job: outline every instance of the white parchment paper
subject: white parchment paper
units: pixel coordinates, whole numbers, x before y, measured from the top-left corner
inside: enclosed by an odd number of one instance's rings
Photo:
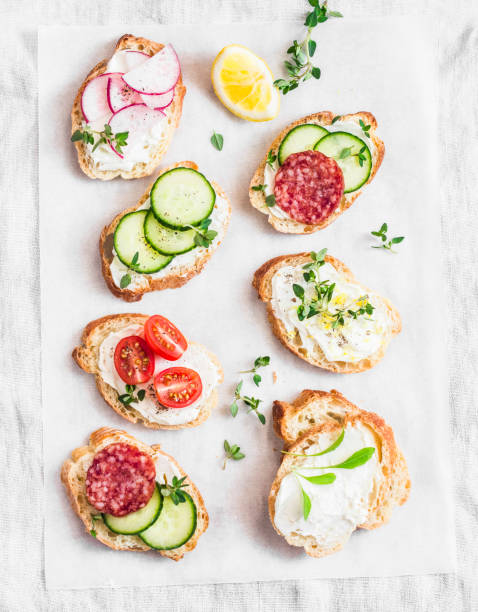
[[[124,30],[116,27],[41,28],[39,37],[40,122],[40,194],[46,577],[49,588],[81,588],[106,586],[180,584],[331,577],[374,576],[453,571],[455,558],[448,466],[446,379],[443,342],[444,310],[440,280],[439,214],[436,197],[434,70],[424,35],[414,20],[331,21],[317,31],[317,59],[324,75],[282,98],[280,117],[262,124],[244,122],[228,113],[214,97],[209,76],[212,60],[222,47],[233,42],[247,45],[266,59],[277,76],[288,44],[302,33],[302,24],[129,27],[133,34],[173,43],[180,57],[187,91],[182,120],[163,164],[190,159],[225,189],[233,204],[233,215],[228,235],[204,272],[180,289],[149,294],[138,304],[128,305],[108,292],[102,277],[97,246],[100,231],[117,213],[136,202],[152,179],[104,182],[89,180],[79,169],[71,142],[69,114],[77,88],[92,66],[109,55]],[[380,413],[393,428],[410,466],[413,490],[406,506],[396,509],[390,523],[376,531],[355,533],[343,551],[321,560],[308,559],[301,549],[291,548],[273,530],[267,514],[267,495],[279,462],[280,443],[271,430],[270,407],[273,399],[292,400],[302,388],[337,389],[361,407]],[[104,424],[123,428],[149,443],[159,443],[180,462],[201,490],[210,515],[210,526],[194,552],[177,564],[155,555],[111,551],[88,535],[70,507],[59,478],[61,464],[73,448],[86,443],[90,432]],[[211,419],[197,429],[157,433],[125,422],[101,400],[92,378],[75,365],[70,355],[86,322],[112,312],[161,313],[173,320],[189,338],[205,344],[218,355],[226,371],[219,404]],[[267,324],[265,310],[251,286],[252,273],[266,260],[277,255],[325,247],[346,263],[363,283],[391,299],[402,313],[403,332],[393,340],[383,361],[369,372],[343,376],[324,372],[301,361],[280,345]],[[370,109],[379,121],[378,135],[386,142],[386,157],[375,179],[348,212],[326,229],[310,237],[277,234],[248,203],[247,191],[250,178],[273,138],[288,122],[321,109],[339,114]],[[271,354],[272,364],[259,391],[268,421],[266,426],[243,411],[233,420],[227,411],[240,370],[250,366],[257,355]],[[371,249],[370,230],[377,228],[387,220],[393,235],[406,235],[397,255]],[[221,471],[223,439],[240,445],[247,457]],[[214,129],[224,135],[224,150],[218,153],[208,141]],[[278,383],[272,384],[272,370],[277,371]]]

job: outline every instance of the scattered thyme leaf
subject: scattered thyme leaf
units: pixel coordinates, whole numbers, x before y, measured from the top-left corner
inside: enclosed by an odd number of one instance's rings
[[[126,274],[122,276],[120,280],[120,288],[123,289],[127,287],[131,282],[131,276],[128,274]]]
[[[388,229],[388,223],[383,223],[379,230],[370,232],[372,233],[370,234],[382,240],[380,245],[372,245],[372,248],[376,248],[383,249],[387,250],[393,253],[397,253],[392,249],[392,245],[399,244],[406,238],[404,236],[400,236],[388,239],[387,235]]]
[[[265,201],[267,207],[272,207],[276,205],[276,199],[274,194],[269,194],[271,195],[266,196]]]
[[[243,459],[246,455],[240,451],[240,447],[236,445],[230,445],[228,441],[224,439],[224,445],[225,457],[223,465],[223,471],[226,467],[227,461],[230,459],[237,461]]]
[[[213,131],[213,135],[211,137],[210,141],[213,146],[220,152],[223,148],[224,139],[222,135]]]

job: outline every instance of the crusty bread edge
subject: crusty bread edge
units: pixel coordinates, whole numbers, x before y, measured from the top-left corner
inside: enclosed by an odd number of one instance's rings
[[[105,226],[100,235],[99,246],[103,276],[110,291],[116,296],[128,302],[140,301],[145,293],[181,287],[195,276],[201,272],[222,241],[216,239],[210,247],[200,256],[196,260],[193,266],[189,266],[186,273],[180,275],[173,273],[155,279],[147,275],[143,275],[148,281],[148,286],[131,289],[126,288],[122,289],[115,284],[111,271],[105,247],[106,240],[113,235],[118,224],[125,215],[140,208],[148,198],[154,181],[143,194],[137,204],[123,211],[116,216],[109,225]],[[209,181],[218,195],[227,202],[228,208],[228,215],[225,224],[225,233],[228,228],[232,211],[230,201],[220,186],[213,181]],[[199,166],[191,161],[183,161],[171,165],[161,170],[158,177],[170,170],[179,167],[185,167],[197,170]]]
[[[314,225],[303,224],[292,219],[285,219],[274,216],[265,201],[265,195],[263,191],[255,191],[253,187],[264,183],[264,174],[268,153],[264,158],[255,173],[250,183],[249,196],[251,205],[262,213],[268,216],[268,221],[278,232],[298,234],[309,234],[325,228],[350,207],[363,190],[373,179],[383,160],[385,152],[384,142],[376,136],[377,121],[372,113],[362,111],[352,114],[342,115],[343,120],[354,120],[361,119],[371,126],[369,131],[371,139],[374,144],[373,161],[371,173],[366,183],[358,190],[349,194],[344,194],[338,210],[333,213],[321,223]],[[324,111],[312,114],[295,121],[284,128],[274,140],[268,150],[276,154],[280,144],[288,132],[296,126],[316,121],[325,126],[330,125],[335,115],[329,111]]]
[[[125,179],[140,178],[152,174],[170,145],[175,129],[178,127],[182,112],[182,105],[186,91],[181,74],[175,87],[174,98],[167,112],[171,120],[165,138],[161,142],[157,152],[147,164],[137,164],[131,171],[117,170],[96,170],[89,165],[89,157],[86,146],[81,140],[74,143],[77,151],[79,164],[83,172],[89,177],[94,179],[109,180],[119,176]],[[82,119],[81,100],[83,92],[88,82],[105,72],[108,60],[104,59],[91,70],[77,92],[73,105],[71,113],[72,126],[71,133],[82,128]],[[118,40],[113,53],[123,49],[138,49],[151,55],[158,53],[165,45],[140,37],[136,37],[130,34],[125,34]]]
[[[303,252],[289,255],[284,255],[273,258],[264,263],[254,274],[252,285],[257,290],[259,298],[266,303],[268,318],[274,333],[286,348],[302,359],[315,366],[337,373],[355,373],[367,370],[375,366],[384,356],[390,340],[401,331],[401,318],[399,312],[388,299],[381,296],[383,301],[389,309],[393,322],[392,332],[388,342],[384,343],[378,351],[369,357],[353,363],[343,362],[330,362],[323,356],[319,363],[305,356],[289,341],[284,324],[275,315],[271,303],[271,295],[268,289],[268,284],[271,280],[273,275],[282,267],[286,265],[299,265],[311,262],[310,253]],[[343,275],[347,281],[357,283],[353,274],[341,261],[327,254],[324,259]],[[365,292],[370,291],[367,287],[360,285]]]
[[[150,429],[176,430],[197,427],[208,419],[218,402],[218,392],[216,387],[211,393],[204,403],[198,415],[194,420],[184,424],[170,425],[161,424],[149,420],[131,405],[127,407],[119,402],[116,390],[104,381],[99,373],[90,367],[90,361],[95,360],[93,349],[94,345],[93,336],[97,328],[111,321],[125,321],[125,327],[131,324],[144,325],[149,316],[137,313],[124,313],[105,316],[90,322],[84,329],[81,338],[81,344],[75,347],[72,353],[72,357],[80,368],[87,372],[95,375],[95,381],[99,392],[106,403],[120,416],[132,423],[139,423]],[[203,347],[212,363],[216,366],[219,374],[218,384],[223,383],[224,375],[222,367],[217,357],[209,350]]]
[[[200,537],[207,529],[209,522],[209,517],[202,497],[198,489],[174,458],[162,451],[160,445],[146,445],[124,431],[107,427],[103,427],[93,432],[90,437],[89,445],[74,449],[71,454],[71,459],[67,459],[61,467],[60,478],[66,489],[71,506],[82,521],[88,534],[94,529],[96,533],[96,539],[115,550],[154,551],[177,562],[188,552],[195,548]],[[117,442],[124,442],[125,440],[155,458],[161,455],[167,458],[178,470],[182,477],[186,476],[186,481],[189,485],[186,490],[194,500],[197,511],[197,526],[192,538],[179,548],[171,550],[156,550],[149,547],[137,536],[121,536],[132,544],[128,546],[121,546],[109,535],[110,533],[103,521],[93,521],[91,509],[87,501],[82,503],[78,498],[79,491],[72,479],[72,473],[75,468],[75,464],[87,453],[94,453],[100,447]]]
[[[387,476],[383,480],[376,496],[377,501],[382,496],[386,503],[371,508],[366,522],[356,527],[369,530],[375,529],[388,522],[396,505],[402,505],[408,500],[411,484],[407,465],[403,454],[397,445],[392,428],[377,414],[359,408],[334,389],[329,392],[309,389],[302,391],[292,403],[275,401],[273,407],[273,425],[275,433],[284,440],[284,450],[291,452],[304,452],[301,446],[314,435],[341,428],[349,422],[360,421],[373,430],[381,457],[381,463],[386,462],[385,472]],[[283,437],[287,419],[299,412],[311,402],[329,399],[342,405],[345,415],[335,421],[333,416],[306,430],[295,440]],[[289,455],[282,455],[281,463],[271,488],[268,499],[269,516],[274,530],[292,546],[303,546],[305,551],[309,556],[318,558],[332,554],[342,549],[348,540],[330,549],[321,549],[316,546],[314,538],[310,536],[299,538],[300,544],[295,536],[286,536],[279,531],[275,524],[275,503],[282,479],[289,473],[288,467],[295,459]]]

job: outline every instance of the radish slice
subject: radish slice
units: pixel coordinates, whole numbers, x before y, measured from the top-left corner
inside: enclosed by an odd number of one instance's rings
[[[128,132],[127,145],[122,149],[123,153],[118,153],[114,147],[110,144],[113,151],[121,158],[128,157],[133,157],[136,151],[144,148],[145,144],[145,135],[153,130],[151,129],[164,120],[165,115],[160,109],[150,109],[144,104],[133,104],[120,110],[113,115],[109,122],[113,134],[124,132]],[[160,135],[158,133],[158,140]]]
[[[151,55],[135,50],[123,49],[115,53],[109,61],[107,68],[109,72],[118,72],[125,73],[144,63]]]
[[[145,95],[139,94],[143,102],[150,108],[155,108],[163,109],[169,106],[172,102],[174,98],[174,88],[168,92],[163,94],[155,95]]]
[[[162,94],[168,92],[175,86],[180,74],[180,66],[178,58],[172,46],[168,43],[163,49],[139,66],[125,74],[123,78],[130,87],[142,94]]]
[[[123,80],[121,75],[115,74],[109,78],[107,89],[107,100],[112,113],[114,113],[132,104],[140,104],[143,102],[140,95],[128,86]]]
[[[83,92],[81,100],[81,107],[84,118],[89,123],[112,113],[108,104],[107,95],[107,87],[109,77],[117,73],[104,73],[88,82]]]
[[[92,131],[97,132],[103,132],[105,127],[105,124],[108,124],[110,119],[112,115],[111,111],[108,108],[108,114],[100,118],[93,121],[88,122],[88,126]]]

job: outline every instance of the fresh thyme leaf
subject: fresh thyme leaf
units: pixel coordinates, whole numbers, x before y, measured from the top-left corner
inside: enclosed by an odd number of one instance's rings
[[[253,379],[253,381],[257,387],[259,386],[262,379],[262,377],[258,374],[254,374]]]
[[[340,115],[338,115],[334,117],[331,122],[332,125],[338,121],[342,118]]]
[[[139,254],[139,252],[136,252],[133,257],[131,263],[131,265],[135,266],[138,262]]]
[[[97,534],[97,533],[95,529],[91,529],[90,532],[91,535],[96,538]]]
[[[274,155],[271,149],[268,153],[266,162],[272,169],[274,166],[274,162],[276,161],[277,157],[277,156],[275,153]]]
[[[225,459],[223,465],[223,470],[225,469],[228,458],[236,461],[243,459],[246,455],[240,451],[240,447],[237,445],[233,445],[231,446],[227,440],[224,440]]]
[[[307,520],[311,510],[311,502],[310,498],[303,488],[301,488],[302,493],[303,505],[303,515],[305,520]]]
[[[339,155],[339,159],[344,159],[350,156],[352,151],[351,147],[347,147],[343,149],[342,149]]]
[[[255,368],[264,367],[268,366],[270,363],[270,357],[268,356],[257,357],[254,363]]]
[[[302,478],[303,478],[312,484],[319,485],[323,485],[332,484],[336,479],[336,475],[333,473],[329,473],[308,477],[296,472]]]
[[[311,39],[308,42],[308,49],[309,55],[311,58],[314,54],[317,46],[315,41]]]
[[[321,71],[319,67],[313,67],[311,70],[311,72],[312,76],[316,79],[320,79],[321,75]]]
[[[138,403],[138,401],[143,401],[145,396],[146,391],[143,389],[138,390],[136,397],[134,396],[134,392],[136,388],[136,385],[126,385],[125,389],[125,393],[118,396],[120,402],[127,406],[133,403]]]
[[[74,142],[81,140],[83,140],[83,133],[80,131],[82,130],[76,130],[71,137],[71,141]]]
[[[312,454],[308,454],[292,453],[285,451],[280,451],[284,454],[295,456],[308,457],[320,456],[331,452],[340,446],[344,438],[345,434],[345,429],[342,429],[341,433],[335,441],[328,447],[324,450],[317,453]]]
[[[235,418],[238,412],[238,405],[236,401],[235,401],[231,404],[230,411],[232,416]]]
[[[127,287],[131,282],[131,276],[128,274],[126,274],[122,276],[120,280],[120,288],[123,289]]]
[[[276,202],[276,199],[274,194],[269,194],[271,195],[266,196],[265,201],[267,207],[271,207],[275,206]]]
[[[401,243],[404,239],[404,237],[396,237],[391,240],[392,245],[393,244],[396,244]]]
[[[337,465],[327,466],[320,469],[329,469],[334,468],[339,469],[353,469],[362,465],[368,462],[373,455],[375,451],[375,447],[366,447],[361,449],[353,454],[343,462]]]
[[[139,401],[143,401],[146,393],[145,389],[142,389],[138,391],[137,396],[139,400]]]
[[[213,146],[219,151],[221,151],[223,147],[224,139],[222,135],[217,133],[214,130],[210,140]]]
[[[267,185],[261,184],[257,185],[252,186],[252,190],[255,191],[260,191],[264,192]]]
[[[194,242],[196,246],[201,247],[208,248],[218,233],[216,230],[207,230],[212,220],[209,218],[202,221],[198,226],[188,225],[187,227],[195,231]]]
[[[257,415],[260,422],[264,425],[266,424],[266,420],[265,416],[261,413],[257,412]]]
[[[239,399],[241,390],[242,389],[243,381],[241,380],[237,385],[235,389],[235,395],[236,399]]]

